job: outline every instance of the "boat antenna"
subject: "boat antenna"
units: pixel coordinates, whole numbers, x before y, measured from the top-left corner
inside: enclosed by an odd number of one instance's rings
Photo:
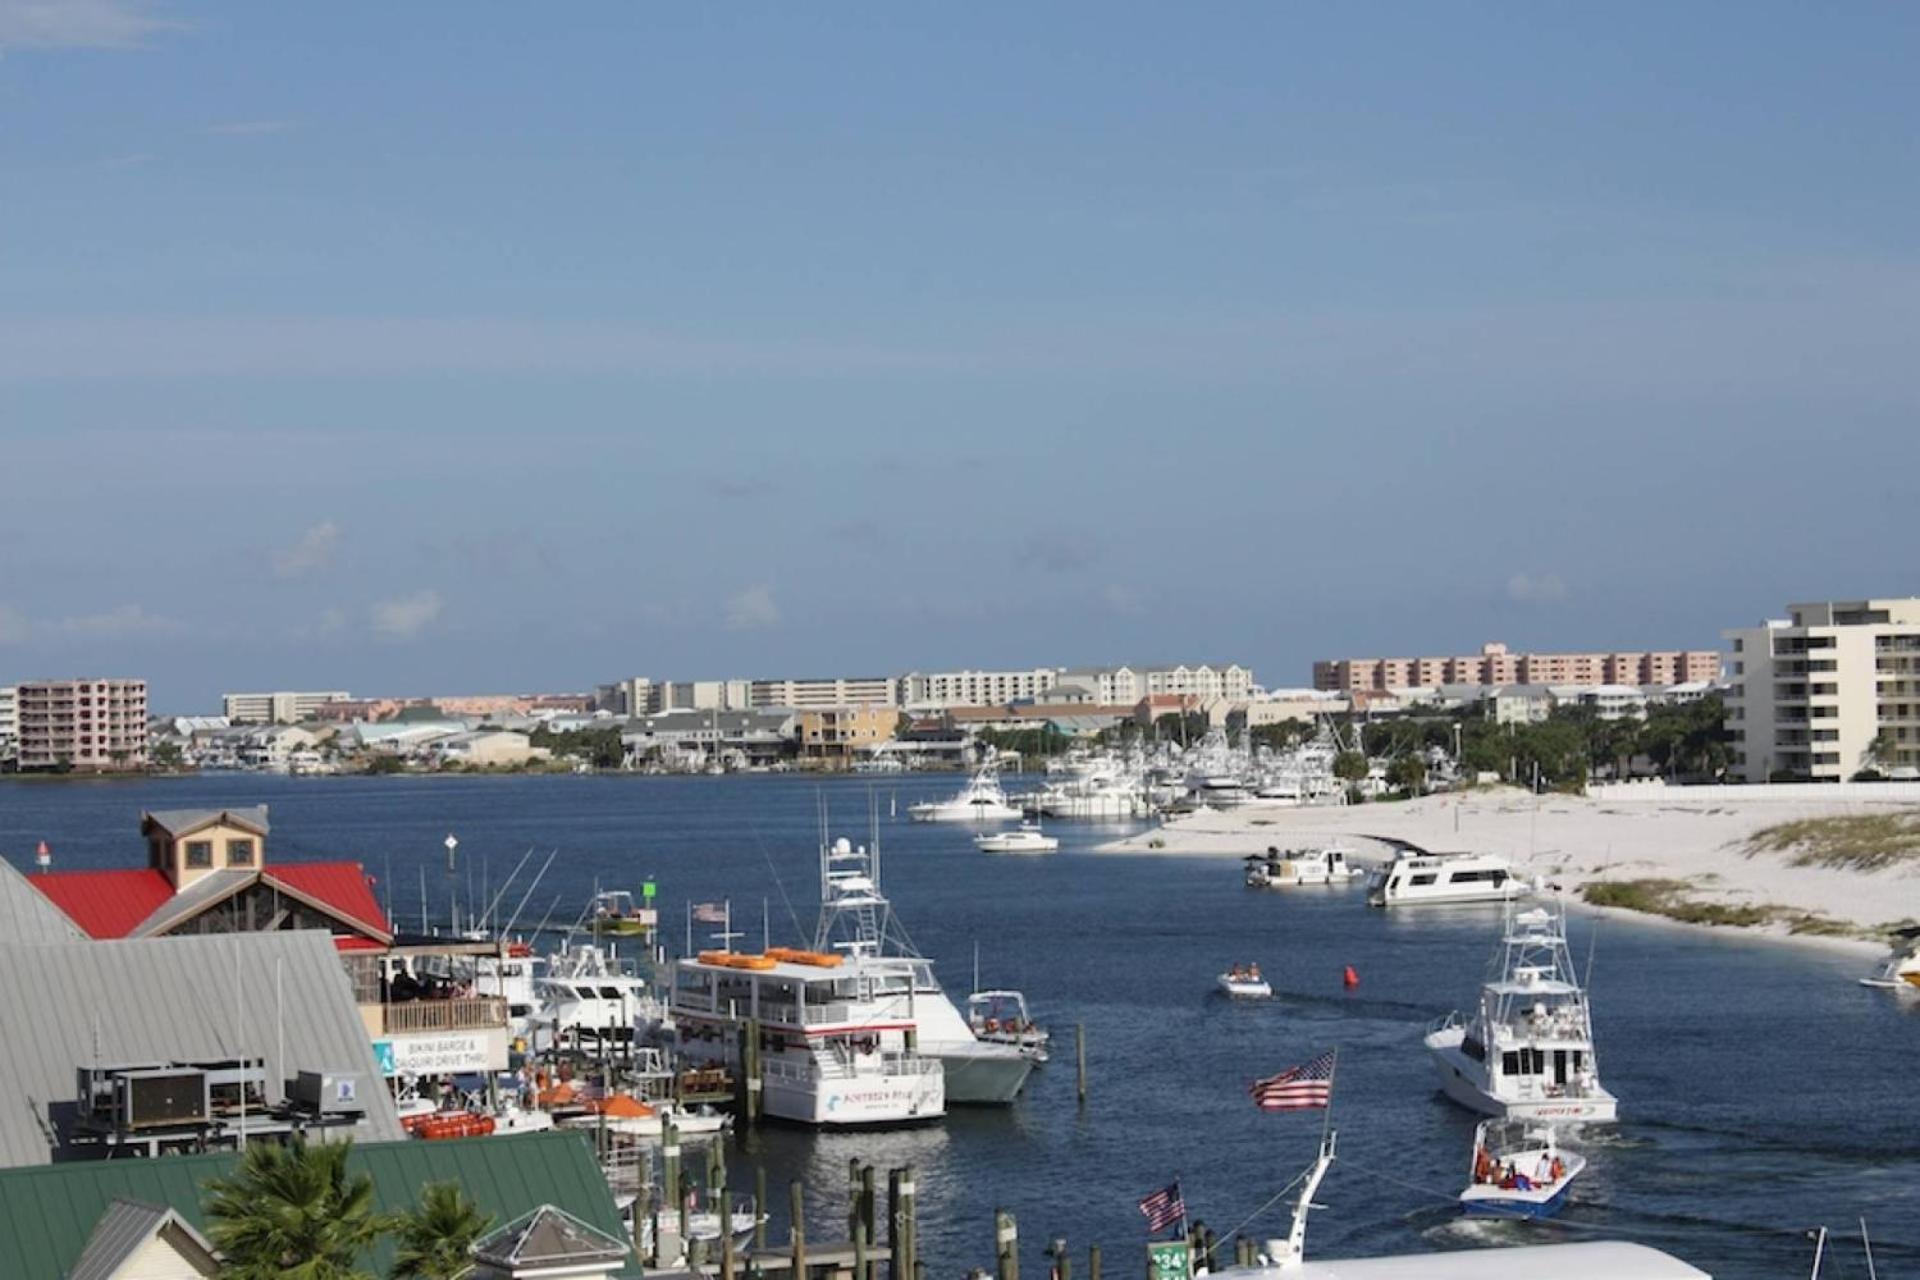
[[[557,845],[550,853],[539,872],[530,884],[516,908],[503,927],[502,934],[510,933],[532,895],[557,857],[558,850]],[[544,929],[546,923],[544,919],[540,928]],[[547,915],[551,917],[551,907]],[[505,885],[502,890],[504,894]]]
[[[1582,984],[1583,991],[1591,989],[1591,977],[1597,945],[1599,919],[1595,918],[1590,924],[1589,945],[1589,954]],[[1563,900],[1561,907],[1562,915],[1562,927],[1564,932],[1565,912],[1565,905]]]
[[[529,848],[514,868],[512,872],[494,894],[487,906],[483,920],[490,921],[495,918],[502,899],[534,852],[534,847],[529,845]]]
[[[1870,1280],[1877,1280],[1877,1274],[1875,1268],[1867,1226],[1864,1216],[1860,1216],[1859,1220],[1864,1251]]]
[[[1828,1233],[1828,1228],[1823,1224],[1817,1229],[1816,1238],[1816,1246],[1811,1275],[1811,1280],[1818,1280],[1820,1273],[1824,1252],[1824,1247]]]

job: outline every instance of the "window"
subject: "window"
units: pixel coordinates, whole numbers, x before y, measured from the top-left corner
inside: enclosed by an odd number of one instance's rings
[[[232,867],[244,867],[253,865],[255,856],[254,841],[250,838],[236,838],[227,840],[227,866]]]
[[[1411,877],[1411,884],[1416,887],[1431,885],[1435,882],[1437,876],[1433,873],[1415,875]]]
[[[211,841],[191,841],[186,844],[186,860],[185,865],[189,868],[211,868],[213,864],[213,845]]]

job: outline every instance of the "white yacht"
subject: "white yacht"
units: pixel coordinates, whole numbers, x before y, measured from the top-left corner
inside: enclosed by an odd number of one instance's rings
[[[1437,1066],[1443,1091],[1456,1103],[1484,1114],[1542,1120],[1610,1122],[1617,1117],[1617,1099],[1600,1084],[1588,998],[1577,980],[1567,943],[1564,913],[1538,907],[1518,912],[1509,907],[1491,978],[1483,984],[1478,1009],[1469,1017],[1454,1013],[1430,1030],[1424,1041]]]
[[[515,1039],[526,1039],[539,1015],[541,998],[537,983],[546,959],[534,955],[528,944],[516,942],[508,945],[505,955],[500,957],[479,957],[475,963],[473,981],[475,995],[500,997],[507,1001],[509,1035]]]
[[[982,851],[1005,853],[1043,853],[1056,851],[1060,845],[1059,838],[1045,835],[1038,823],[1023,823],[1017,830],[982,833],[973,837],[974,844]]]
[[[814,941],[814,952],[844,956],[850,964],[880,976],[875,986],[876,1017],[905,1020],[913,1029],[919,1051],[938,1060],[944,1069],[946,1101],[955,1104],[1010,1105],[1026,1082],[1034,1063],[1017,1046],[981,1041],[934,977],[932,962],[918,952],[879,886],[879,844],[856,847],[843,837],[821,848],[821,912]]]
[[[1469,1186],[1457,1198],[1468,1215],[1531,1218],[1547,1218],[1558,1212],[1565,1202],[1570,1185],[1586,1166],[1585,1156],[1560,1146],[1553,1125],[1526,1121],[1489,1119],[1476,1126]]]
[[[1492,855],[1470,854],[1437,855],[1401,850],[1394,859],[1374,872],[1368,887],[1368,904],[1378,907],[1432,903],[1464,903],[1508,901],[1534,891],[1533,883],[1516,874],[1506,859]]]
[[[1052,783],[1027,799],[1027,809],[1053,819],[1122,820],[1148,816],[1152,806],[1141,776],[1141,769],[1120,756],[1105,755],[1077,757],[1066,766],[1067,778]]]
[[[537,1007],[529,1020],[530,1038],[536,1050],[578,1045],[600,1039],[618,1042],[634,1040],[641,1032],[659,1022],[662,1009],[630,962],[622,958],[612,946],[582,943],[555,955],[546,962],[546,973],[532,978]]]
[[[1010,803],[992,769],[983,769],[972,776],[965,787],[952,798],[942,801],[926,801],[909,806],[910,819],[920,822],[1002,822],[1019,820],[1022,815],[1020,810]]]
[[[1336,847],[1313,850],[1282,850],[1270,847],[1264,855],[1250,855],[1247,859],[1246,883],[1249,887],[1278,888],[1306,885],[1345,884],[1365,875],[1364,869],[1350,862],[1346,850]]]

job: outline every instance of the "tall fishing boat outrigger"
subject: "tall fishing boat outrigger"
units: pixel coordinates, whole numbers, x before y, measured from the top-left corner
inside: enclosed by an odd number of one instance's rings
[[[1431,1028],[1424,1041],[1439,1071],[1441,1088],[1451,1100],[1482,1114],[1568,1122],[1606,1122],[1616,1119],[1617,1099],[1600,1084],[1588,996],[1576,977],[1567,942],[1564,907],[1557,911],[1539,907],[1518,912],[1508,907],[1491,977],[1483,984],[1477,1010],[1466,1018],[1456,1012]]]

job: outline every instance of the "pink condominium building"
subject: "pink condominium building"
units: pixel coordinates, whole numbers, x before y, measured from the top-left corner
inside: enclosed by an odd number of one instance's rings
[[[1628,685],[1671,685],[1720,679],[1721,656],[1718,650],[1551,653],[1512,653],[1502,643],[1487,643],[1476,655],[1330,659],[1314,663],[1313,682],[1315,690],[1336,692],[1379,691],[1453,684],[1496,686],[1519,684]]]
[[[22,682],[17,689],[17,763],[20,770],[51,769],[65,764],[82,771],[139,767],[147,762],[148,714],[146,681],[135,679],[85,678],[68,680]]]

